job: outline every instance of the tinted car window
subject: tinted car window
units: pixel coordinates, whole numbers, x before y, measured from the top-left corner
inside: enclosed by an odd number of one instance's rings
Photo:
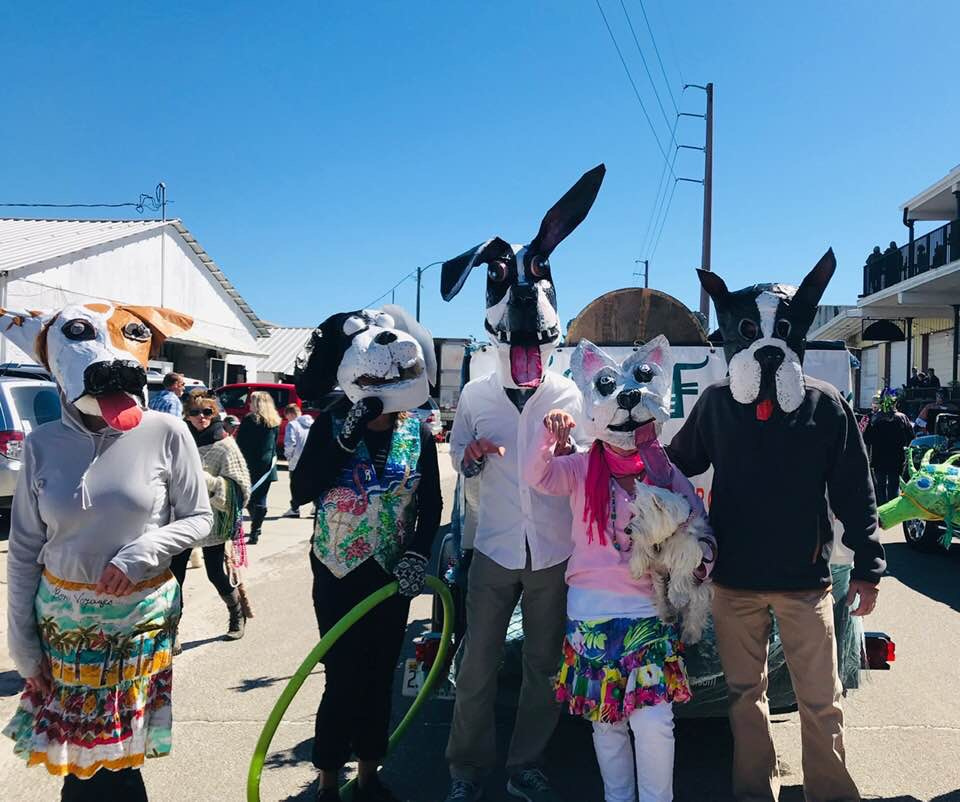
[[[288,390],[281,388],[265,388],[263,389],[271,395],[278,411],[282,413],[283,409],[288,404],[289,394]]]
[[[247,388],[227,388],[217,392],[220,403],[223,408],[240,408],[244,407],[247,401],[248,393]]]
[[[23,424],[25,432],[29,432],[34,428],[48,422],[59,419],[61,415],[60,399],[55,388],[42,386],[16,386],[10,388],[10,394],[19,416]]]

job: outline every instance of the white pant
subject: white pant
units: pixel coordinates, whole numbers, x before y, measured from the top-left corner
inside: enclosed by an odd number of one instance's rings
[[[605,802],[638,802],[637,787],[639,791],[639,802],[673,802],[674,724],[672,705],[667,702],[637,709],[629,716],[629,729],[626,720],[613,724],[593,723],[593,740],[604,785]],[[635,747],[631,751],[630,730],[634,733]],[[634,784],[634,767],[636,771],[636,788]]]

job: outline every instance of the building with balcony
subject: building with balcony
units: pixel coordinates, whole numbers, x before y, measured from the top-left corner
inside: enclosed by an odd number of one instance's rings
[[[815,328],[809,335],[811,339],[842,339],[853,351],[859,351],[861,367],[858,375],[856,400],[860,407],[868,407],[872,397],[883,386],[899,387],[906,384],[914,366],[924,373],[932,367],[944,387],[952,386],[954,395],[958,395],[958,345],[960,341],[960,169],[960,165],[941,179],[901,205],[902,221],[906,228],[907,244],[871,254],[863,267],[863,288],[855,307],[842,309],[838,314]],[[932,223],[942,223],[919,235],[916,228]],[[924,396],[933,392],[910,391],[909,395]]]

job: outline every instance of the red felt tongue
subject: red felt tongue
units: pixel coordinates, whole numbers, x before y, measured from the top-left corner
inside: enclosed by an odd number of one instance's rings
[[[129,394],[121,392],[96,397],[100,409],[101,415],[109,427],[121,431],[127,431],[137,426],[142,421],[142,411],[136,401]]]
[[[519,387],[525,388],[536,387],[540,384],[542,377],[542,363],[538,344],[528,346],[511,346],[510,351],[511,372],[514,383]]]
[[[772,400],[767,399],[757,403],[756,410],[756,418],[761,421],[768,421],[772,415],[774,408]]]

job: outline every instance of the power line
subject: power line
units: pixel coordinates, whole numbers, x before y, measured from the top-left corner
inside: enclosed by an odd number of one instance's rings
[[[648,258],[652,259],[655,254],[664,230],[676,188],[680,180],[674,182],[669,195],[658,233],[654,242]]]
[[[624,0],[619,0],[628,23],[629,28],[641,59],[646,73],[654,92],[659,107],[668,128],[670,127],[670,123],[661,100],[660,94],[656,86],[634,28],[628,11],[627,10]],[[679,111],[676,107],[676,103],[674,102],[675,111]],[[667,86],[669,92],[669,83]]]
[[[402,278],[384,293],[369,303],[364,306],[368,309],[374,308],[377,303],[389,295],[407,280],[412,279],[416,276],[417,271],[413,270]]]
[[[683,77],[680,61],[674,44],[674,40],[672,36],[668,18],[664,15],[664,27],[667,33],[667,41],[676,67],[681,81],[681,85],[687,83]]]
[[[624,57],[620,49],[610,25],[600,3],[600,0],[595,0],[597,7],[600,12],[609,35],[622,64],[640,107],[654,137],[658,147],[665,162],[669,161],[668,157],[657,133]]]
[[[667,190],[667,177],[668,167],[671,174],[676,178],[674,170],[680,148],[677,146],[674,151],[674,154],[670,162],[665,162],[658,183],[657,191],[655,197],[655,201],[647,227],[642,240],[642,252],[645,252],[646,248],[649,244],[653,223],[658,218]],[[675,137],[675,133],[679,122],[679,116],[676,117],[671,136]]]
[[[141,193],[138,200],[134,202],[108,203],[0,203],[0,207],[7,208],[134,208],[141,214],[147,209],[151,211],[161,211],[166,220],[165,209],[167,204],[175,202],[166,198],[166,184],[159,182],[153,194]]]
[[[639,2],[646,25],[652,41],[654,48],[665,82],[676,112],[679,111],[676,101],[670,88],[670,83],[666,73],[660,53],[644,6],[643,0],[639,0]]]

